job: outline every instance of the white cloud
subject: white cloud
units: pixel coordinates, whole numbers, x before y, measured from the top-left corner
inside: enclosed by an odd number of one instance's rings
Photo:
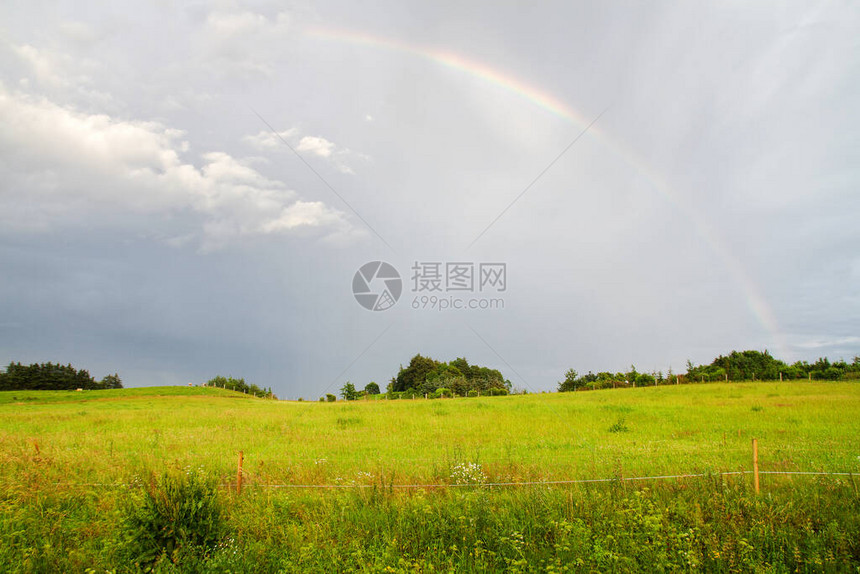
[[[73,101],[89,108],[104,109],[112,109],[118,107],[112,95],[93,87],[93,78],[98,76],[102,71],[100,64],[94,60],[88,58],[74,57],[67,53],[26,44],[0,44],[0,53],[5,52],[12,55],[14,65],[9,66],[4,72],[6,79],[17,82],[20,87],[31,92],[36,91],[50,96],[61,95],[65,101]]]
[[[845,337],[831,338],[821,337],[800,342],[795,345],[797,347],[803,349],[821,349],[844,346],[856,346],[860,341],[860,337],[854,336],[847,336]]]
[[[268,233],[271,233],[303,226],[309,226],[313,227],[326,224],[331,224],[336,223],[335,214],[330,210],[321,202],[313,202],[297,201],[288,208],[283,210],[278,218],[270,220],[263,225],[263,230]]]
[[[48,229],[64,222],[89,222],[110,214],[173,214],[190,213],[202,221],[202,229],[193,232],[205,247],[215,247],[237,237],[281,233],[300,228],[324,228],[330,233],[347,234],[352,227],[342,213],[319,202],[301,201],[280,182],[269,179],[244,161],[223,152],[203,153],[200,168],[180,158],[187,145],[184,133],[155,122],[121,120],[104,115],[85,114],[46,100],[0,90],[0,158],[0,216],[6,229]],[[172,235],[188,235],[188,229],[172,229]]]
[[[290,37],[293,19],[287,12],[281,12],[272,17],[249,11],[233,11],[217,10],[208,14],[204,31],[201,56],[211,70],[219,74],[258,75],[269,77],[274,75],[276,61],[282,57],[286,39]]]
[[[243,136],[242,141],[260,151],[267,151],[279,149],[289,150],[284,144],[284,140],[300,154],[322,158],[332,165],[339,172],[349,174],[355,173],[350,164],[356,161],[367,162],[371,160],[370,156],[340,147],[333,142],[323,137],[317,136],[300,136],[300,130],[295,127],[275,133],[270,130],[264,130],[255,135]]]
[[[251,34],[258,33],[265,28],[268,22],[264,16],[248,11],[230,13],[226,12],[215,11],[209,14],[207,18],[207,26],[217,35],[223,37],[241,36]]]
[[[56,70],[57,66],[54,61],[43,52],[28,44],[17,46],[13,46],[13,51],[18,57],[29,65],[37,80],[43,83],[51,85],[67,85],[67,82],[60,76]]]
[[[93,44],[99,39],[99,35],[88,23],[77,21],[67,21],[59,23],[58,28],[59,32],[64,36],[75,43],[82,46],[88,46]]]
[[[281,139],[288,140],[299,131],[295,128],[292,128],[276,133],[269,130],[264,130],[255,135],[251,135],[243,137],[243,142],[257,149],[262,151],[274,149],[284,145]]]
[[[300,140],[296,149],[300,152],[307,152],[320,157],[327,158],[331,156],[336,145],[322,137],[306,136]]]
[[[38,48],[30,44],[8,45],[11,51],[20,61],[24,63],[30,74],[39,84],[48,89],[61,88],[81,90],[84,85],[89,85],[92,81],[93,74],[97,73],[99,66],[95,61],[87,58],[75,58],[68,54],[43,48]]]

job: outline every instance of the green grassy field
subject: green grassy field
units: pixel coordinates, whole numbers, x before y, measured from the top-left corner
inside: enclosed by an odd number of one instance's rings
[[[723,476],[719,473],[752,469],[751,438],[758,438],[761,471],[860,472],[860,385],[849,383],[730,383],[504,397],[323,403],[270,401],[210,388],[182,387],[76,392],[0,392],[1,559],[7,571],[134,571],[153,567],[157,571],[469,571],[856,571],[860,565],[860,501],[854,476],[762,476],[762,495],[752,493],[749,475]],[[129,555],[129,505],[144,504],[145,495],[173,492],[168,481],[187,483],[189,475],[218,486],[214,500],[223,515],[218,547],[171,547],[166,557],[134,566]],[[614,481],[552,486],[486,486],[491,484],[599,479]],[[696,473],[707,477],[627,482],[616,479]],[[237,452],[244,451],[243,493],[235,495]]]

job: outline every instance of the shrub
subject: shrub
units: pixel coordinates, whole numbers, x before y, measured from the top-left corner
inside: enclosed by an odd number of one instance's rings
[[[620,417],[619,419],[608,428],[608,432],[612,433],[627,432],[631,429],[626,425],[626,421],[624,417]]]
[[[377,395],[381,393],[380,388],[378,384],[374,382],[371,382],[366,385],[364,389],[368,395]]]
[[[479,392],[476,390],[469,390],[467,394],[468,397],[477,397],[479,396]]]
[[[326,401],[329,402],[334,402],[338,399],[337,398],[335,395],[331,394],[326,394]]]
[[[355,387],[351,382],[347,381],[344,386],[340,390],[340,394],[343,399],[349,401],[358,399],[358,392]]]
[[[216,481],[201,470],[172,470],[159,477],[153,476],[130,497],[123,510],[124,549],[130,562],[140,566],[149,567],[163,561],[178,562],[179,557],[203,557],[216,546],[226,533],[224,508],[216,489]]]

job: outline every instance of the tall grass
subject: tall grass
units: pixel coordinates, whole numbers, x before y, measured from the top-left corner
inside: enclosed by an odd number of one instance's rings
[[[266,401],[215,389],[138,389],[76,393],[0,393],[0,564],[5,572],[135,571],[150,568],[163,572],[510,571],[845,571],[860,568],[860,502],[856,477],[762,477],[763,495],[750,493],[749,477],[720,477],[717,472],[751,468],[750,438],[759,438],[761,469],[860,472],[860,386],[848,383],[729,384],[486,398],[319,403]],[[130,515],[152,519],[135,521],[141,533],[173,526],[201,499],[223,512],[219,528],[193,551],[175,552],[184,539],[164,544],[136,567],[128,552]],[[486,487],[487,483],[679,474],[707,472],[710,478],[638,483],[617,482],[561,487]],[[169,492],[165,476],[183,468],[201,468],[221,489],[177,488],[164,513],[155,512],[159,493]],[[245,451],[245,487],[240,497],[227,487],[235,480],[237,450]],[[361,490],[288,490],[270,485],[364,485]],[[391,485],[412,483],[466,486],[399,490]]]

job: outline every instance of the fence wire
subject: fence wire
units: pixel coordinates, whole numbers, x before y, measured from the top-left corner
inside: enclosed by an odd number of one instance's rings
[[[280,484],[261,484],[250,482],[241,484],[243,488],[301,489],[335,490],[340,489],[436,489],[459,488],[510,487],[548,486],[601,483],[616,483],[655,480],[664,480],[747,475],[755,474],[755,470],[743,470],[714,473],[697,473],[650,476],[625,477],[540,481],[500,482],[399,484]],[[854,478],[859,473],[844,472],[785,471],[758,471],[759,475],[841,476]],[[97,487],[114,488],[132,486],[134,483],[52,483],[56,487],[62,486],[73,487]],[[221,483],[221,488],[235,488],[237,483]]]

